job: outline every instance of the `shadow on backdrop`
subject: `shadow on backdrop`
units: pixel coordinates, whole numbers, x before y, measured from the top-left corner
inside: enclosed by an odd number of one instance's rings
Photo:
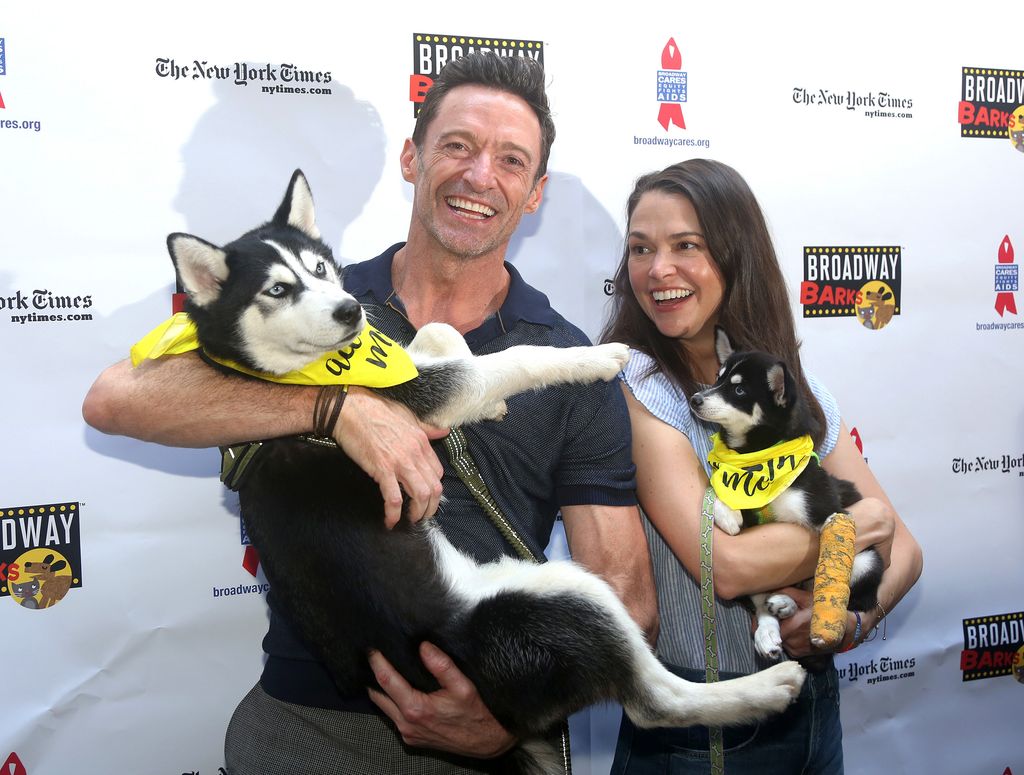
[[[301,167],[309,179],[316,201],[318,225],[327,244],[339,245],[345,229],[361,212],[383,172],[386,138],[377,112],[371,104],[355,99],[351,89],[335,81],[330,84],[331,94],[262,94],[258,85],[238,86],[231,80],[213,81],[214,105],[199,118],[191,135],[181,149],[183,172],[180,188],[172,203],[186,221],[185,231],[221,246],[271,218],[282,198],[293,170]],[[97,453],[180,476],[206,477],[216,475],[217,455],[211,450],[171,448],[103,434],[86,427],[86,445]],[[148,330],[135,322],[156,310],[170,315],[173,282],[142,301],[118,309],[106,323],[114,330],[143,333]],[[168,278],[173,280],[174,272],[170,257],[164,254]]]

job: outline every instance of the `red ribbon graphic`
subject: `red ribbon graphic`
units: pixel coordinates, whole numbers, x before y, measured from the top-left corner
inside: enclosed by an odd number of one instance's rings
[[[259,554],[255,547],[250,545],[245,547],[242,563],[243,568],[255,578],[259,567],[260,559]]]
[[[995,301],[995,309],[1001,317],[1007,311],[1015,315],[1017,314],[1014,292],[998,292]],[[998,256],[998,260],[1000,264],[1010,264],[1014,263],[1014,251],[1010,238],[1006,235],[1000,245]]]
[[[5,775],[28,775],[25,767],[16,753],[12,752],[2,766],[2,774]]]
[[[658,118],[659,122],[667,132],[670,123],[674,123],[681,128],[685,129],[685,124],[680,103],[661,103]],[[682,60],[680,52],[674,38],[670,38],[663,49],[662,56],[662,69],[669,70],[682,70]]]

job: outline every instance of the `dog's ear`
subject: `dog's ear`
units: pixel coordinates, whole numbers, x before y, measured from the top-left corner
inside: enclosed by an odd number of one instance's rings
[[[792,405],[796,399],[796,384],[788,370],[783,362],[777,362],[767,371],[767,383],[776,405],[785,408]]]
[[[221,284],[228,278],[227,254],[221,249],[203,240],[188,234],[174,233],[167,237],[168,250],[182,283],[192,302],[200,307],[205,307],[218,299],[221,291]]]
[[[715,328],[715,347],[717,356],[719,360],[719,365],[723,365],[727,359],[734,351],[734,347],[725,329],[716,325]]]
[[[301,170],[297,169],[293,174],[283,201],[275,214],[272,222],[277,225],[288,225],[297,229],[313,239],[318,240],[322,237],[315,223],[315,214],[312,195],[307,181]]]

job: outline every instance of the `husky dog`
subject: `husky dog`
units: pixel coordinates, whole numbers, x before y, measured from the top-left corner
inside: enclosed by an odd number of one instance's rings
[[[788,367],[776,357],[763,352],[736,352],[728,334],[716,326],[716,352],[722,367],[714,386],[691,396],[691,410],[700,419],[719,424],[721,440],[731,450],[742,454],[765,449],[812,433],[813,421]],[[772,520],[799,524],[818,532],[829,516],[860,500],[861,496],[853,483],[830,476],[813,456],[801,474],[769,504]],[[780,657],[782,640],[778,620],[795,614],[796,605],[788,595],[762,593],[751,596],[758,624],[754,637],[757,650],[763,657]],[[850,584],[849,610],[868,611],[875,607],[883,568],[880,556],[873,547],[855,555]],[[736,535],[742,527],[758,523],[758,511],[747,509],[738,512],[716,497],[714,508],[715,524],[731,535]]]
[[[377,484],[338,449],[297,437],[266,440],[239,490],[242,515],[281,606],[346,695],[358,695],[375,684],[367,653],[378,649],[412,685],[425,692],[438,687],[417,654],[424,639],[443,649],[472,681],[495,718],[526,742],[516,752],[516,767],[531,773],[559,771],[561,757],[539,739],[564,717],[594,702],[617,700],[639,727],[744,724],[784,709],[797,694],[806,674],[797,664],[784,664],[749,677],[708,685],[689,683],[666,671],[650,651],[639,628],[606,582],[571,562],[529,563],[509,558],[482,565],[453,548],[430,518],[413,524],[404,516],[392,531],[385,527],[383,503]],[[311,193],[303,173],[296,171],[273,219],[221,248],[186,233],[168,236],[169,251],[188,296],[186,306],[206,355],[235,361],[250,370],[277,374],[300,368],[321,354],[349,346],[364,328],[364,311],[342,287],[340,272],[316,227]],[[422,328],[407,349],[420,373],[413,381],[381,392],[404,403],[428,423],[444,427],[503,415],[505,398],[513,393],[558,384],[613,379],[629,356],[625,346],[558,348],[521,346],[474,358],[460,335],[447,325],[430,324]]]

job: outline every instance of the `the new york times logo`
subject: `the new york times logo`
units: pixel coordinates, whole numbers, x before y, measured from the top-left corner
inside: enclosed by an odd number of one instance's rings
[[[428,34],[413,34],[413,73],[410,77],[409,98],[414,107],[414,116],[418,116],[420,106],[435,77],[448,63],[473,52],[490,52],[500,56],[511,56],[528,57],[543,65],[543,42],[534,40],[524,40],[502,37],[456,36]]]

